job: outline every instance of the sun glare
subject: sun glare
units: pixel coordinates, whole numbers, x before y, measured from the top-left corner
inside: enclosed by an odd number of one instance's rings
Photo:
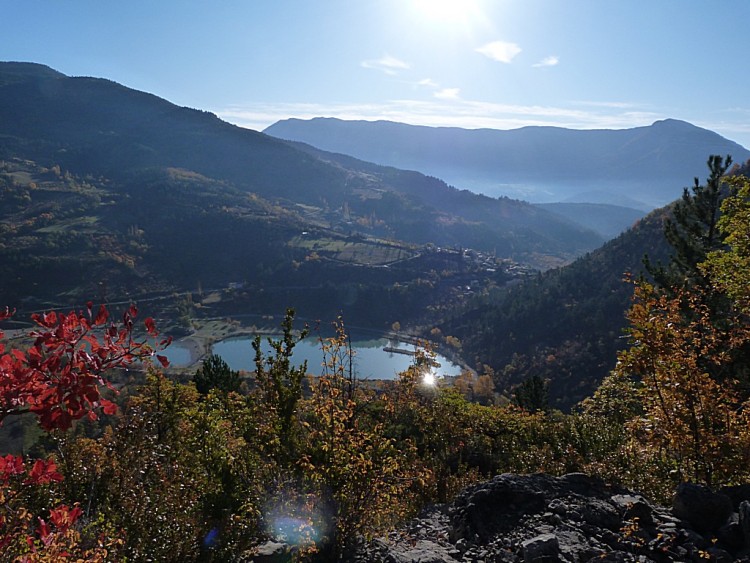
[[[468,0],[413,0],[416,10],[423,16],[430,19],[446,22],[453,22],[466,20],[476,8],[475,2]]]
[[[424,374],[423,381],[423,383],[428,386],[433,386],[436,384],[436,380],[434,372],[429,371]]]

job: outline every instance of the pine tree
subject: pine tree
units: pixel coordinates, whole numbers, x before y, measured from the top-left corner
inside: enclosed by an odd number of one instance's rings
[[[193,379],[197,390],[203,395],[207,395],[211,389],[217,389],[224,392],[238,391],[240,386],[240,381],[239,372],[230,369],[227,363],[219,356],[215,354],[211,354],[204,360],[202,365],[197,371]]]
[[[706,260],[708,253],[724,247],[723,236],[718,228],[722,200],[727,194],[723,178],[732,162],[731,156],[723,157],[711,154],[707,163],[710,172],[705,184],[701,185],[698,178],[694,179],[693,189],[684,188],[682,198],[675,203],[672,212],[672,217],[666,220],[664,234],[673,251],[670,261],[666,266],[660,263],[654,264],[645,256],[644,261],[647,271],[652,277],[656,287],[671,293],[671,288],[686,288],[697,285],[706,288],[710,285],[705,274],[697,266]]]

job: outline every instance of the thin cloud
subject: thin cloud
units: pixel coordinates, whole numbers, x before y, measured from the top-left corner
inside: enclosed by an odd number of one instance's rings
[[[439,84],[433,80],[429,78],[425,78],[417,82],[417,86],[422,86],[430,88],[439,88]]]
[[[476,51],[495,61],[506,63],[511,63],[512,61],[522,50],[516,43],[501,41],[494,41],[476,49]]]
[[[378,70],[389,75],[394,75],[403,70],[407,70],[411,68],[410,64],[397,58],[387,55],[385,55],[379,59],[367,60],[360,62],[361,66],[365,68]]]
[[[445,88],[433,93],[434,97],[439,99],[446,100],[459,100],[460,88]]]
[[[536,63],[531,66],[536,67],[548,67],[555,66],[559,64],[559,57],[555,56],[549,56]]]
[[[597,101],[577,100],[573,100],[569,102],[573,105],[617,109],[630,109],[642,107],[642,104],[630,102],[614,101]]]

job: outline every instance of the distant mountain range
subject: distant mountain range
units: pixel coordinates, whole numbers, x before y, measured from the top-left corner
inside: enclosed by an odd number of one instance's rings
[[[385,121],[347,121],[330,118],[317,118],[309,120],[291,119],[279,121],[263,131],[275,137],[307,143],[324,150],[343,153],[375,163],[417,171],[440,178],[457,187],[493,196],[506,196],[537,203],[564,202],[605,203],[647,211],[664,205],[679,197],[687,179],[703,175],[707,158],[710,154],[731,155],[739,164],[750,158],[750,151],[714,132],[674,119],[658,121],[649,126],[618,130],[574,130],[555,127],[527,127],[511,130],[475,129],[417,126]]]

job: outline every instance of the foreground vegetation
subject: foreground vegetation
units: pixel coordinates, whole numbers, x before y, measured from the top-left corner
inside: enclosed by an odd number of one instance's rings
[[[293,331],[294,312],[289,310],[269,355],[255,341],[255,377],[245,382],[218,357],[210,357],[187,385],[169,380],[158,366],[167,362],[153,351],[166,344],[149,318],[145,323],[150,342],[133,339],[135,309],[129,309],[118,326],[112,324],[105,309],[35,316],[34,344],[27,350],[1,350],[0,421],[33,415],[46,433],[27,458],[10,455],[0,458],[0,560],[55,561],[67,556],[94,561],[230,561],[271,537],[289,543],[297,560],[344,560],[359,540],[382,532],[430,502],[446,502],[464,485],[499,472],[586,472],[636,489],[658,500],[666,500],[677,483],[691,481],[713,486],[746,482],[750,477],[750,267],[750,181],[741,177],[724,186],[721,179],[728,163],[713,159],[711,181],[685,195],[667,229],[674,252],[669,264],[651,264],[652,280],[634,279],[635,299],[629,313],[630,346],[619,355],[618,365],[594,395],[567,416],[547,408],[541,377],[518,388],[513,404],[502,404],[492,392],[491,377],[463,375],[453,387],[432,384],[428,349],[397,380],[377,390],[360,385],[353,372],[344,324],[337,320],[337,335],[319,342],[326,355],[323,376],[309,379],[306,367],[289,362],[296,341],[307,334]],[[156,361],[137,393],[100,389],[109,370],[150,358]]]

